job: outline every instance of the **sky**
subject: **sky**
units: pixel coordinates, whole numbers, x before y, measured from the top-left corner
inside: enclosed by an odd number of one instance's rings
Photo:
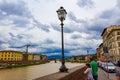
[[[26,43],[31,45],[29,48],[29,53],[33,53],[44,54],[48,56],[57,55],[61,55],[61,28],[60,23],[61,23],[58,18],[56,11],[62,6],[66,9],[67,12],[66,19],[63,23],[64,23],[64,46],[65,56],[70,56],[83,55],[87,54],[87,50],[88,50],[90,55],[96,53],[96,49],[102,42],[102,38],[101,36],[103,29],[111,25],[119,25],[120,21],[120,16],[119,18],[120,12],[120,0],[0,0],[0,50],[9,50],[26,51],[26,46],[25,48]]]

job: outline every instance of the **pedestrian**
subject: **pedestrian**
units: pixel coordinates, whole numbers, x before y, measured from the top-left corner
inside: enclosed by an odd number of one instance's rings
[[[87,80],[94,80],[92,74],[92,67],[91,69],[90,64],[87,63],[86,65],[87,69],[83,72],[86,74],[87,74]]]
[[[92,69],[92,73],[94,80],[98,80],[98,65],[96,61],[92,58],[91,59],[90,65]]]
[[[118,68],[117,66],[116,68],[116,80],[120,80],[120,59],[117,63]]]

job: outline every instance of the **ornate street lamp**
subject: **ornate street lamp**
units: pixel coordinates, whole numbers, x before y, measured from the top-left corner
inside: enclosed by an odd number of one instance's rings
[[[60,26],[61,24],[61,32],[62,46],[62,64],[59,70],[61,71],[59,72],[67,72],[68,68],[67,69],[65,65],[64,54],[64,43],[63,30],[63,24],[64,26],[63,21],[65,20],[67,12],[66,11],[63,7],[60,7],[57,11],[58,17],[61,22]]]

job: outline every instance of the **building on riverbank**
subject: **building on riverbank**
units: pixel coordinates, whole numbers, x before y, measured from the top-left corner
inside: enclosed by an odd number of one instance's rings
[[[4,51],[0,51],[0,65],[5,64],[21,64],[25,63],[23,64],[32,63],[36,61],[39,62],[44,62],[48,61],[48,59],[46,55],[40,54],[28,54],[30,53],[26,54],[26,52],[23,52],[11,50],[2,50]]]
[[[38,54],[33,54],[33,60],[36,61],[48,61],[48,57],[46,55]]]
[[[106,57],[107,55],[107,59],[108,58],[110,59],[108,60],[117,61],[120,59],[120,25],[112,25],[104,29],[101,35],[102,37],[102,41],[103,39],[102,45],[99,46],[100,52],[101,53],[96,53],[101,55],[100,58],[104,57],[106,55],[104,54],[107,53]],[[106,48],[106,52],[105,52],[104,51],[105,47]]]
[[[70,62],[75,62],[82,63],[86,62],[85,57],[87,56],[83,55],[85,56],[73,56],[66,60]]]
[[[103,44],[102,42],[96,50],[97,56],[97,60],[104,60],[105,58],[103,50]]]
[[[4,51],[0,51],[0,60],[3,61],[22,61],[23,59],[23,52],[15,51],[10,50],[6,50]]]

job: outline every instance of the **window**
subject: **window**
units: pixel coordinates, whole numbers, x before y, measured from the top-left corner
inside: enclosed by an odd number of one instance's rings
[[[117,35],[120,35],[120,32],[117,32]]]
[[[118,42],[118,47],[120,47],[120,42]]]
[[[120,36],[119,37],[118,35],[117,40],[120,40]]]
[[[117,54],[117,56],[120,52],[120,48],[119,51]]]

